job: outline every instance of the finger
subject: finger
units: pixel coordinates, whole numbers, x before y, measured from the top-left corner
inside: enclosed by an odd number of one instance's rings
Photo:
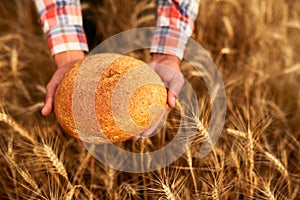
[[[43,106],[41,113],[42,111],[42,115],[46,116],[50,114],[51,114],[52,110],[53,100],[53,96],[48,93],[46,96],[45,103],[44,108]]]
[[[166,106],[165,110],[162,113],[157,121],[147,130],[139,135],[140,136],[141,136],[145,137],[150,135],[154,133],[154,132],[158,127],[162,127],[164,125],[165,119],[166,114],[169,108],[169,106]]]
[[[133,141],[137,141],[139,138],[148,136],[152,134],[161,124],[162,121],[163,123],[167,112],[170,108],[167,104],[165,109],[157,121],[156,121],[154,125],[144,132],[139,135],[132,138]]]
[[[51,114],[52,110],[52,102],[53,101],[50,100],[46,101],[45,105],[43,106],[45,107],[43,107],[41,112],[43,116],[47,116],[47,115]]]
[[[53,105],[55,92],[61,80],[68,69],[68,67],[64,67],[57,69],[57,70],[53,75],[51,79],[46,88],[46,93],[45,104],[41,112],[42,114],[42,115],[46,116],[50,114],[53,110]]]
[[[133,141],[137,141],[140,137],[141,136],[136,136],[132,138]]]
[[[167,99],[168,106],[171,108],[174,108],[176,103],[176,98],[177,98],[175,94],[170,90],[168,90]]]
[[[176,98],[178,96],[185,82],[184,76],[183,76],[181,72],[178,71],[171,67],[166,66],[161,64],[157,65],[155,65],[155,71],[160,77],[164,83],[168,90],[172,91]]]
[[[46,116],[50,114],[51,114],[51,113],[53,109],[54,94],[57,87],[57,85],[52,83],[51,80],[46,89],[46,94],[45,103],[44,108],[43,106],[41,113],[42,111],[42,115]]]
[[[169,92],[170,91],[173,95],[174,97],[175,95],[175,99],[178,97],[183,86],[185,81],[183,75],[182,75],[178,73],[177,72],[167,84],[167,88]]]
[[[140,133],[140,138],[141,136],[146,137],[152,134],[156,129],[159,125],[161,121],[162,120],[158,120],[154,125],[141,134]]]

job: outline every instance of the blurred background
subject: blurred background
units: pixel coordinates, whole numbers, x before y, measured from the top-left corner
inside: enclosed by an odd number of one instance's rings
[[[54,64],[49,51],[45,37],[40,26],[34,2],[30,0],[2,0],[0,4],[0,115],[0,199],[195,199],[300,199],[300,90],[300,1],[292,0],[202,0],[192,37],[205,48],[218,67],[225,85],[227,100],[227,112],[225,125],[221,137],[211,153],[201,160],[197,154],[201,144],[206,137],[210,114],[210,102],[207,89],[201,76],[186,63],[182,62],[181,68],[184,75],[191,83],[198,96],[200,114],[188,126],[197,127],[197,137],[186,153],[168,167],[150,173],[138,174],[130,174],[111,169],[98,161],[78,142],[62,131],[53,114],[48,117],[42,117],[40,113],[45,95],[45,87],[54,71]],[[104,40],[120,32],[138,27],[155,26],[156,1],[152,0],[132,0],[128,1],[116,0],[81,0],[84,19],[84,27],[89,39],[89,45],[91,49]],[[172,140],[180,120],[180,104],[168,114],[166,126],[159,134],[152,138],[126,142],[117,145],[129,151],[145,152],[157,149]],[[129,54],[143,60],[149,61],[149,52],[145,50]]]

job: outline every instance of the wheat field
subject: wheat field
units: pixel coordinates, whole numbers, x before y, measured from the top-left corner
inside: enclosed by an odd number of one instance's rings
[[[300,199],[300,17],[300,1],[293,0],[202,0],[192,37],[204,47],[217,65],[225,85],[227,110],[225,124],[220,138],[210,153],[204,158],[199,158],[198,153],[199,147],[203,141],[210,117],[210,103],[203,79],[184,61],[181,67],[183,73],[197,92],[200,112],[186,128],[197,127],[196,138],[186,152],[174,162],[166,167],[152,172],[142,173],[127,173],[110,168],[96,159],[78,142],[62,131],[53,114],[48,117],[41,116],[40,112],[45,94],[45,86],[51,77],[54,67],[45,38],[39,25],[35,8],[32,0],[0,0],[0,154],[0,199],[147,199],[166,199],[170,200],[185,199],[285,199],[292,200]],[[107,0],[97,1],[82,1],[82,8],[87,18],[95,24],[96,30],[93,45],[117,33],[137,27],[151,26],[155,25],[155,1],[151,0],[138,1]],[[169,112],[165,127],[153,138],[125,142],[119,145],[130,151],[145,152],[154,150],[170,142],[179,122],[180,105]],[[149,60],[149,51],[138,51],[131,54],[145,61]]]

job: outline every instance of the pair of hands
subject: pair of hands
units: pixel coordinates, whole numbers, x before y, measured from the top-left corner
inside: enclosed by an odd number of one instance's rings
[[[149,66],[159,75],[166,86],[168,90],[167,96],[167,100],[166,111],[170,108],[175,107],[175,102],[178,95],[184,83],[184,79],[181,73],[180,67],[180,59],[175,56],[171,55],[163,54],[153,54]],[[53,104],[55,92],[57,87],[64,75],[67,71],[75,62],[84,58],[84,51],[67,51],[55,55],[54,58],[56,66],[56,70],[51,79],[47,85],[46,89],[46,93],[45,104],[41,111],[42,115],[46,116],[50,114],[53,110]],[[140,135],[146,136],[152,133],[156,128],[159,124],[159,120],[155,125],[145,132]],[[138,140],[138,137],[134,138]]]

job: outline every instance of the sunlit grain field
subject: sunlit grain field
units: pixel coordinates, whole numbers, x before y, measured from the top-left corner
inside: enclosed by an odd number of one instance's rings
[[[210,116],[210,100],[203,79],[185,61],[181,64],[182,71],[197,93],[200,113],[189,126],[197,127],[197,136],[193,143],[181,157],[167,167],[148,173],[127,173],[110,168],[97,160],[78,142],[63,132],[56,120],[54,114],[48,117],[41,117],[40,112],[45,94],[45,86],[51,77],[54,67],[32,0],[7,0],[0,2],[0,151],[0,199],[168,199],[300,199],[300,8],[300,2],[296,0],[202,0],[198,17],[195,23],[195,30],[192,37],[204,47],[217,65],[225,85],[227,110],[225,124],[220,139],[206,158],[199,158],[198,150],[205,138]],[[92,46],[117,33],[137,27],[151,26],[155,25],[155,1],[140,1],[104,0],[100,3],[96,0],[83,2],[84,15],[96,26],[95,39],[89,44]],[[165,127],[153,138],[125,142],[118,145],[130,151],[145,152],[154,150],[171,141],[180,121],[180,104],[169,113]],[[148,61],[150,52],[146,51],[132,52],[132,56]]]

